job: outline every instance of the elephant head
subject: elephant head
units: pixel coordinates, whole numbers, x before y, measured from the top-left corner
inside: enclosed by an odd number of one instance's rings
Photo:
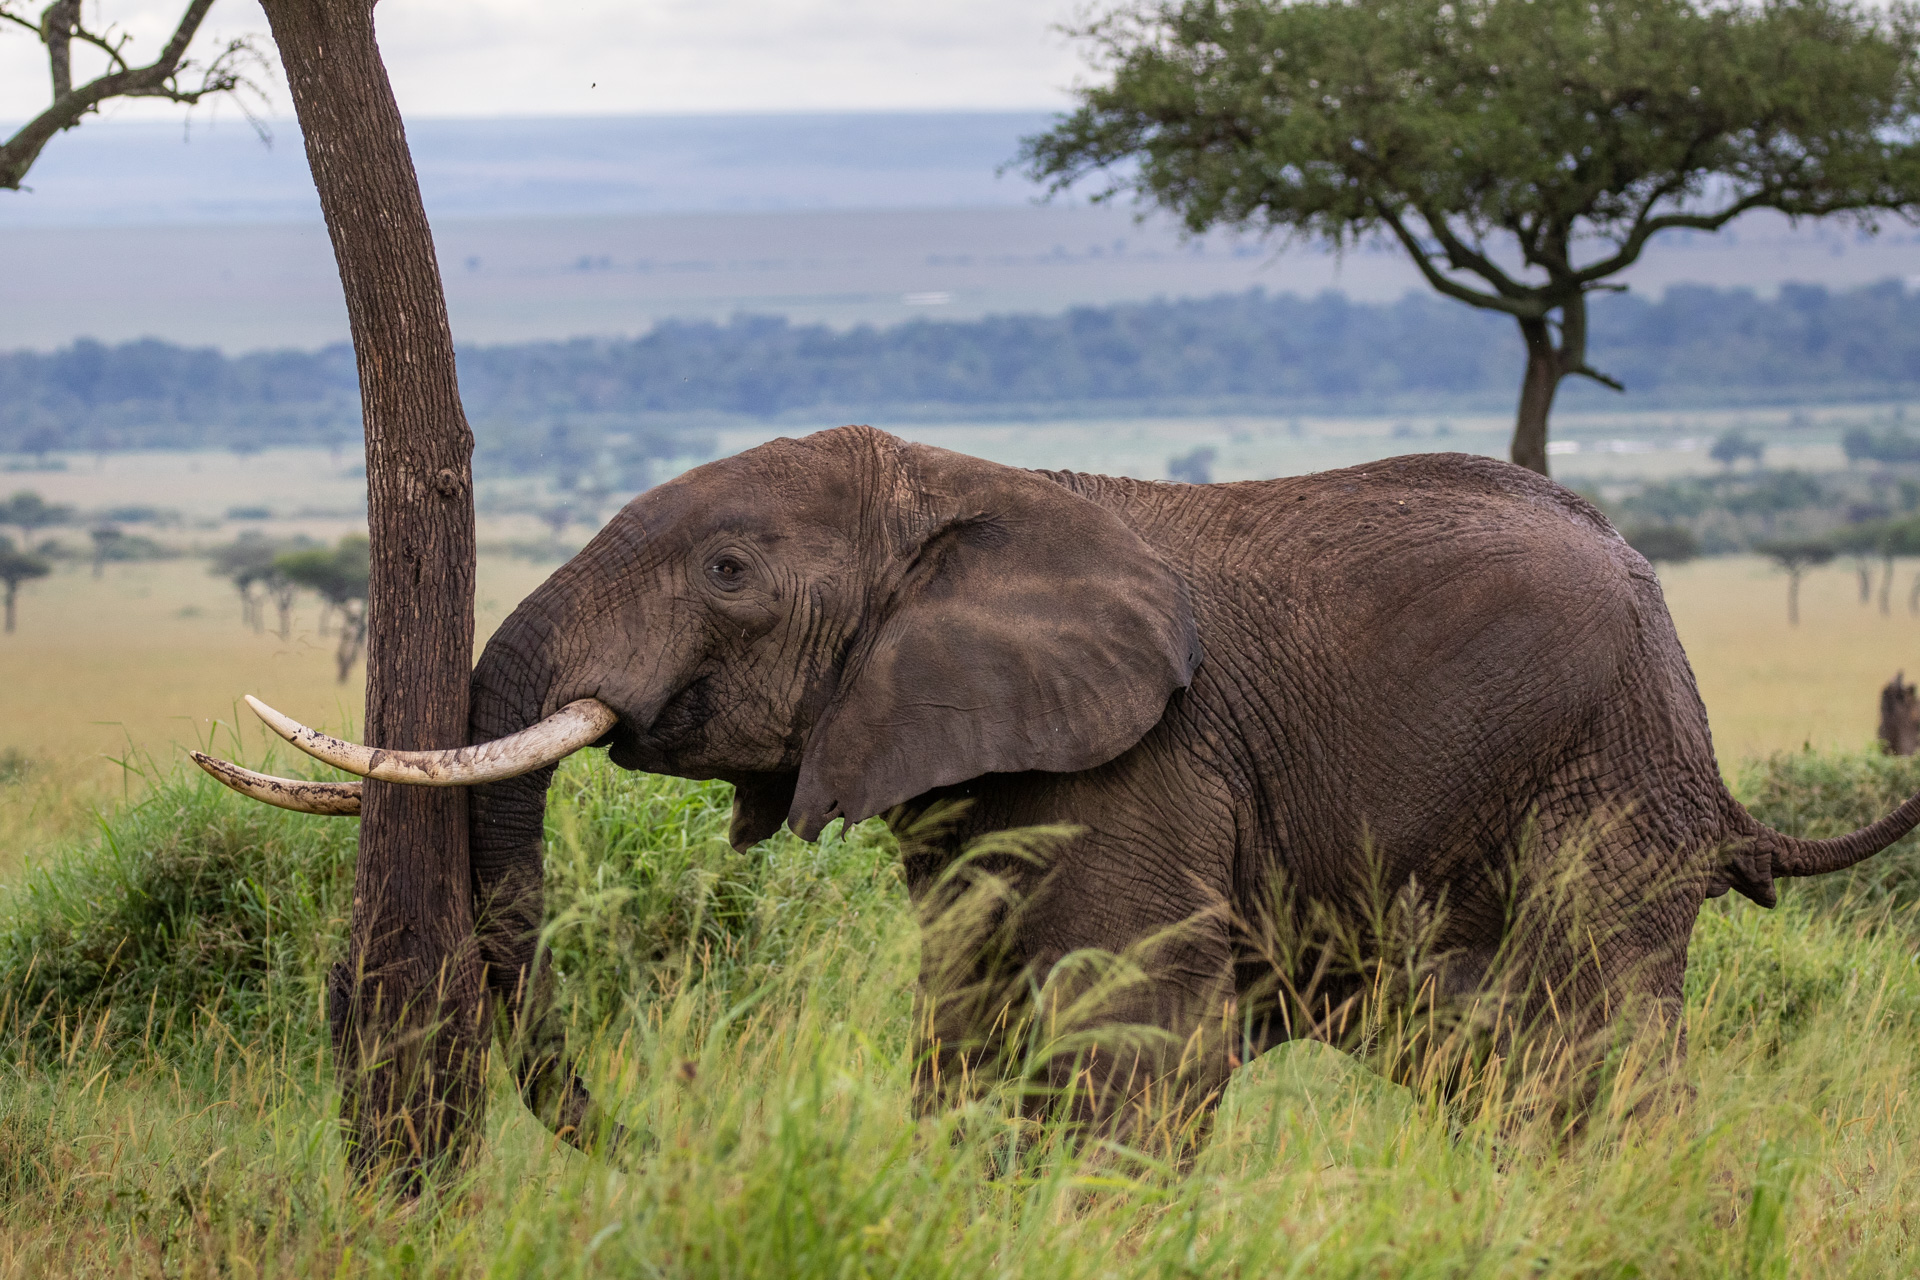
[[[1161,718],[1170,694],[1188,683],[1202,656],[1185,581],[1116,515],[1045,476],[850,427],[770,443],[696,469],[636,497],[581,552],[525,599],[489,641],[472,677],[471,748],[441,752],[377,752],[327,738],[261,710],[295,746],[368,777],[433,785],[470,785],[474,882],[523,939],[537,929],[545,794],[555,761],[569,751],[597,742],[624,768],[731,782],[736,788],[730,839],[743,849],[787,825],[810,840],[836,817],[853,824],[933,789],[991,773],[1088,770],[1125,752]],[[268,801],[318,812],[356,812],[355,786],[271,780],[204,759],[221,780]]]

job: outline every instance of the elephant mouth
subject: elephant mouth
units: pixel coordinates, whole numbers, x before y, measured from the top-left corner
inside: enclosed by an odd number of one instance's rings
[[[501,781],[536,771],[611,735],[620,721],[616,711],[596,698],[578,699],[528,728],[489,742],[445,750],[405,751],[377,749],[321,734],[248,695],[246,702],[269,728],[308,755],[360,777],[404,785],[469,786]],[[332,816],[351,816],[361,812],[361,783],[321,783],[263,775],[197,751],[191,753],[196,764],[225,785],[256,800],[297,811]]]

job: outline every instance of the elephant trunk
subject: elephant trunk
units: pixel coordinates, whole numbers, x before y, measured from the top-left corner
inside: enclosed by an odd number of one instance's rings
[[[526,773],[469,787],[470,860],[477,938],[489,988],[504,1014],[501,1027],[508,1064],[528,1108],[555,1132],[583,1149],[622,1138],[621,1128],[600,1116],[568,1053],[563,1020],[555,1006],[553,971],[539,943],[544,914],[544,824],[548,790],[557,764],[549,761]],[[542,724],[541,710],[555,679],[545,644],[526,644],[528,628],[513,619],[491,640],[473,676],[469,740],[480,745],[506,739]],[[612,725],[610,710],[590,738],[570,744],[568,751],[586,745]]]

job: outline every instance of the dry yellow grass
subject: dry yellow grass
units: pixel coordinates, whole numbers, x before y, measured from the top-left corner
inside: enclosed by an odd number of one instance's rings
[[[238,598],[229,584],[209,574],[205,560],[195,559],[110,566],[98,581],[84,568],[65,568],[20,590],[18,633],[0,637],[0,760],[10,751],[30,758],[26,780],[0,786],[0,863],[85,821],[93,804],[139,785],[116,761],[165,766],[185,747],[210,742],[229,751],[235,731],[244,735],[244,754],[257,755],[265,733],[238,699],[251,692],[311,723],[340,727],[357,723],[362,703],[362,672],[358,667],[344,686],[335,682],[334,639],[316,635],[317,606],[310,596],[299,601],[288,639],[242,626]],[[490,555],[481,561],[478,622],[482,639],[552,568]]]
[[[1906,612],[1906,575],[1896,579],[1890,616],[1881,616],[1877,603],[1859,603],[1857,580],[1850,567],[1831,567],[1808,574],[1801,586],[1800,626],[1787,623],[1787,577],[1759,557],[1728,557],[1662,569],[1661,576],[1679,635],[1692,663],[1724,770],[1749,757],[1803,746],[1860,748],[1873,740],[1878,722],[1878,691],[1899,669],[1920,677],[1920,620]]]

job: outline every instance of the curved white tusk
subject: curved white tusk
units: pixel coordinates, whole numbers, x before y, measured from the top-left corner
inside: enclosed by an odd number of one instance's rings
[[[381,781],[413,785],[444,786],[476,785],[519,776],[553,763],[601,738],[617,722],[617,714],[599,699],[577,699],[540,722],[504,738],[465,747],[440,750],[408,751],[376,749],[338,739],[307,728],[248,694],[245,701],[270,728],[307,754],[351,773]]]
[[[358,816],[361,812],[361,784],[317,782],[284,778],[258,773],[194,750],[190,753],[196,764],[217,780],[237,792],[268,804],[295,811],[326,816]]]

